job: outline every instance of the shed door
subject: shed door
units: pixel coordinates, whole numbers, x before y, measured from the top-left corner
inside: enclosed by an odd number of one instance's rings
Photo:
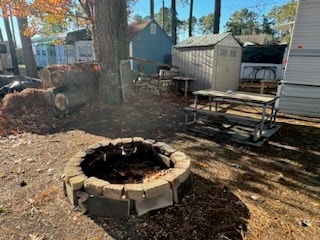
[[[237,48],[229,47],[218,46],[216,50],[217,51],[216,56],[217,56],[216,61],[216,66],[215,85],[214,89],[222,91],[233,90],[233,91],[238,90],[239,84],[240,65],[241,61],[241,49]]]

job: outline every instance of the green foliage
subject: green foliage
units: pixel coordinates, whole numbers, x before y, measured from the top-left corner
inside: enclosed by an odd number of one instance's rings
[[[171,27],[172,23],[171,18],[171,12],[172,12],[171,8],[165,8],[160,8],[160,12],[155,14],[155,19],[158,23],[164,30],[168,35],[171,35]],[[179,31],[183,29],[184,29],[184,21],[182,21],[177,18],[177,30]],[[164,20],[164,22],[161,20],[165,19]],[[164,25],[162,24],[164,23]],[[164,15],[164,18],[163,17]]]
[[[141,15],[137,14],[136,14],[132,17],[132,21],[138,23],[140,23],[148,19],[148,17],[142,17]]]
[[[274,33],[274,29],[273,31],[272,25],[274,25],[274,21],[270,21],[267,17],[268,16],[263,16],[263,20],[261,26],[261,33],[273,35]]]
[[[269,18],[274,20],[275,24],[288,23],[286,22],[294,21],[295,19],[296,12],[297,6],[298,1],[293,0],[293,1],[287,3],[281,6],[277,6],[271,9],[271,10],[268,14],[268,16]]]
[[[155,19],[158,23],[164,30],[168,35],[171,33],[171,8],[164,7],[161,7],[159,13],[156,13],[155,15]]]
[[[250,35],[254,34],[259,33],[259,24],[257,18],[258,20],[258,14],[245,8],[242,9],[234,12],[231,16],[228,22],[226,23],[227,31],[231,32],[235,35]]]
[[[214,15],[215,14],[211,13],[208,15],[200,17],[198,21],[198,25],[199,31],[203,34],[212,34],[213,32]]]

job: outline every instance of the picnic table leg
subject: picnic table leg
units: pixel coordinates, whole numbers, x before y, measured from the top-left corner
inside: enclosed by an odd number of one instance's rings
[[[187,97],[188,91],[188,82],[189,81],[185,80],[185,91],[184,96]]]
[[[264,82],[260,82],[260,94],[264,94],[265,83]]]

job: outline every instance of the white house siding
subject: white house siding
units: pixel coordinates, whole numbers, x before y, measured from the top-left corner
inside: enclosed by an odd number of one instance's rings
[[[320,33],[320,1],[312,0],[300,0],[299,2],[298,11],[290,47],[288,61],[282,85],[279,87],[278,92],[280,96],[279,105],[280,111],[290,113],[308,116],[320,117]]]
[[[281,93],[280,104],[282,111],[289,113],[294,114],[313,117],[320,117],[320,87],[314,86],[299,85],[289,84],[283,84],[280,89]]]

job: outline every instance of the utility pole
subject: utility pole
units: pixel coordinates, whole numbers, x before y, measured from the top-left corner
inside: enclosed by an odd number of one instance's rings
[[[165,16],[165,12],[164,14],[165,9],[165,5],[164,0],[162,0],[162,28],[165,29],[165,25],[164,27],[165,23],[165,19],[164,21]]]
[[[154,19],[154,0],[150,0],[150,18],[153,19]]]
[[[177,21],[176,4],[176,0],[171,0],[172,16],[172,24],[171,35],[174,46],[177,42]]]
[[[214,27],[213,32],[214,34],[218,34],[220,30],[220,23],[221,7],[221,0],[215,0],[214,17]]]
[[[189,20],[189,37],[193,36],[192,35],[192,32],[193,28],[192,30],[193,24],[193,0],[190,0],[190,5]]]

